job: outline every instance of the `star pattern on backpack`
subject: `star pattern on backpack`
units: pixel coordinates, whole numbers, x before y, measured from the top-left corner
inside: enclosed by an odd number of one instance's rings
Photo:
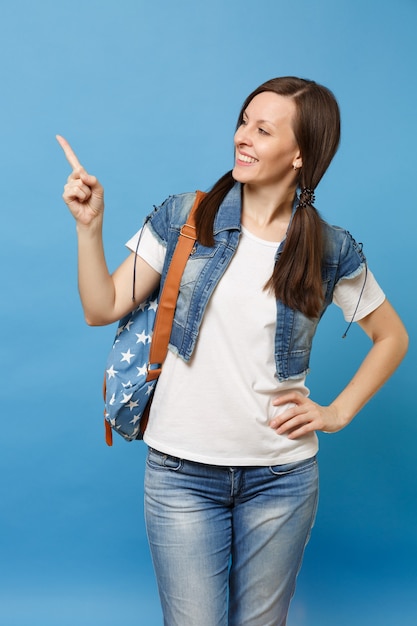
[[[140,420],[156,385],[156,381],[146,381],[148,367],[150,347],[158,303],[157,295],[153,295],[119,322],[112,348],[108,358],[105,371],[106,383],[105,406],[105,418],[116,431],[129,441],[138,438],[140,431]]]

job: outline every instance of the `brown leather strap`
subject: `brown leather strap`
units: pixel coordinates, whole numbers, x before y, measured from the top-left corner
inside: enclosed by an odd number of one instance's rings
[[[186,264],[196,240],[196,234],[194,214],[205,193],[197,190],[195,200],[187,221],[183,226],[169,267],[159,302],[153,332],[148,368],[147,381],[155,380],[160,374],[166,355],[171,332],[173,319],[182,275]]]

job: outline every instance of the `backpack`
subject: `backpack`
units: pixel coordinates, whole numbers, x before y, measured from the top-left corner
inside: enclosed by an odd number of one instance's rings
[[[107,359],[104,377],[103,392],[105,405],[104,415],[106,443],[111,447],[113,430],[128,441],[142,439],[147,424],[150,406],[157,382],[167,351],[181,278],[187,261],[196,240],[196,233],[194,215],[199,203],[205,194],[197,190],[193,206],[186,222],[181,229],[176,247],[168,270],[163,288],[160,294],[158,290],[131,312],[119,321],[112,347]]]

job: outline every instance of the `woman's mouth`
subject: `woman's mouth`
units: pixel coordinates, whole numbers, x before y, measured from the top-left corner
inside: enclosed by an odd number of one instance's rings
[[[253,164],[257,162],[258,162],[258,160],[248,155],[243,154],[238,152],[237,155],[237,161],[248,164]]]

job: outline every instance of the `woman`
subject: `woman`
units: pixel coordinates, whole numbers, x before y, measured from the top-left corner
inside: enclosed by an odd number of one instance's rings
[[[304,550],[314,521],[318,490],[316,431],[337,432],[346,426],[396,369],[407,350],[407,332],[372,275],[360,247],[347,232],[323,222],[314,207],[314,192],[336,151],[340,133],[339,109],[332,92],[314,82],[286,76],[268,81],[248,96],[241,110],[235,136],[234,169],[219,180],[201,203],[196,217],[198,241],[183,274],[168,355],[155,394],[145,440],[149,447],[145,483],[147,529],[166,626],[284,626]],[[87,322],[94,325],[113,323],[131,310],[132,261],[130,256],[111,276],[107,269],[102,244],[103,190],[96,178],[86,172],[65,140],[58,138],[72,168],[63,196],[77,222],[79,246],[79,288]],[[305,383],[313,334],[324,311],[333,300],[341,307],[347,320],[356,320],[372,341],[371,349],[350,382],[327,407],[312,401]],[[142,301],[164,280],[178,232],[191,207],[194,193],[170,197],[150,218],[141,237],[137,261],[136,303]],[[127,244],[134,255],[137,235]]]

